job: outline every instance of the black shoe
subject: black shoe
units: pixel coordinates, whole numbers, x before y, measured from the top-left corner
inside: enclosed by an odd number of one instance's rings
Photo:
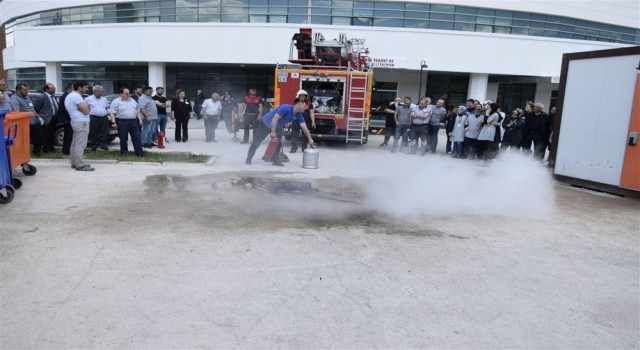
[[[181,142],[181,140],[177,139],[176,138],[175,142]]]
[[[141,146],[144,148],[150,148],[148,149],[152,148],[152,145],[151,144],[145,144]]]
[[[73,165],[72,163],[71,167],[72,169],[76,169],[76,165]],[[92,166],[88,163],[85,163],[84,167],[85,166],[90,166],[88,167]]]
[[[246,165],[251,165],[251,161],[252,163],[251,159],[247,158],[245,162]]]
[[[248,144],[248,141],[243,141],[239,144]]]
[[[383,143],[378,146],[381,147],[388,145],[387,144],[387,143]]]
[[[109,148],[106,146],[102,146],[101,149],[105,151],[109,151]]]
[[[137,157],[143,157],[146,155],[142,154],[136,154]]]
[[[76,167],[75,170],[78,171],[94,171],[95,169],[88,164],[83,165],[85,166],[80,167]]]
[[[278,161],[274,162],[271,164],[274,166],[284,167],[284,164],[282,162]]]
[[[297,151],[297,149],[291,149],[289,153],[296,153]]]
[[[182,142],[187,142],[187,139],[183,139]]]

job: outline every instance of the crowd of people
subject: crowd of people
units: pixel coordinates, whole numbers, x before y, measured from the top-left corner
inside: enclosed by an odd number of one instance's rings
[[[116,98],[110,104],[104,96],[104,87],[95,85],[88,96],[88,82],[80,81],[68,85],[58,102],[55,85],[49,83],[44,86],[41,93],[32,100],[26,84],[18,84],[13,95],[8,89],[5,81],[0,79],[0,109],[30,113],[30,136],[33,146],[33,154],[54,152],[55,128],[62,123],[65,131],[62,152],[70,156],[71,167],[79,171],[93,171],[93,167],[84,161],[85,145],[95,152],[98,148],[108,150],[108,134],[110,129],[117,129],[120,145],[120,155],[127,156],[130,136],[136,156],[144,157],[144,148],[151,148],[158,145],[157,138],[165,135],[168,118],[175,122],[174,142],[187,142],[189,138],[188,124],[191,118],[204,119],[205,142],[216,142],[216,130],[220,121],[224,121],[227,131],[236,134],[243,127],[244,133],[241,143],[248,144],[253,129],[253,137],[245,163],[250,164],[256,150],[267,135],[282,141],[282,130],[285,125],[291,125],[292,131],[291,154],[313,143],[309,129],[315,127],[315,118],[308,94],[304,89],[297,92],[294,104],[285,104],[265,114],[263,100],[252,87],[239,105],[228,91],[222,96],[214,91],[208,100],[199,88],[192,102],[184,90],[177,90],[173,99],[166,98],[164,87],[137,87],[132,91],[121,87]],[[523,109],[517,108],[507,115],[492,101],[467,100],[466,104],[446,109],[444,99],[438,99],[434,105],[429,97],[422,97],[416,105],[410,97],[397,97],[384,109],[387,116],[382,146],[387,146],[393,136],[391,152],[401,151],[422,156],[436,152],[440,130],[444,128],[447,139],[445,152],[454,158],[492,160],[503,150],[532,153],[536,159],[542,160],[551,142],[555,107],[545,114],[543,104],[528,101]],[[283,166],[278,157],[274,157],[273,164]],[[240,124],[234,115],[243,116]],[[276,152],[283,147],[279,141]]]
[[[64,139],[62,143],[62,152],[69,156],[72,168],[78,171],[94,171],[93,167],[84,161],[84,153],[86,146],[95,152],[98,148],[108,151],[108,135],[110,129],[116,129],[120,142],[120,155],[128,156],[130,137],[135,156],[144,157],[144,148],[151,148],[158,145],[158,138],[166,135],[166,126],[169,118],[175,122],[175,142],[187,142],[189,138],[188,125],[191,118],[204,118],[206,142],[216,142],[215,133],[220,119],[224,121],[229,132],[237,132],[239,128],[233,114],[238,106],[230,92],[226,92],[221,100],[219,92],[213,92],[210,99],[203,98],[202,91],[198,89],[193,102],[188,98],[184,90],[177,90],[172,100],[164,96],[165,91],[164,87],[137,87],[131,91],[127,88],[119,89],[117,97],[110,102],[104,95],[104,87],[99,85],[93,86],[92,94],[88,96],[89,84],[85,81],[78,81],[67,85],[66,90],[59,98],[55,95],[56,87],[48,82],[39,94],[33,98],[29,95],[29,87],[25,84],[18,84],[14,94],[9,90],[5,80],[0,80],[0,109],[11,111],[29,113],[30,137],[33,146],[32,153],[37,156],[43,153],[55,152],[56,129],[61,125],[64,129]],[[244,102],[241,113],[246,113],[244,143],[248,143],[251,129],[257,129],[257,122],[262,113],[263,100],[256,94],[256,89],[251,89]],[[171,113],[167,112],[170,107]]]
[[[394,137],[391,152],[395,153],[400,148],[411,154],[419,154],[423,156],[428,153],[436,153],[440,128],[444,127],[447,139],[445,152],[454,158],[491,160],[498,156],[501,150],[510,150],[533,155],[536,159],[543,160],[546,150],[550,145],[556,108],[552,107],[549,114],[543,111],[544,104],[527,101],[524,110],[518,107],[507,116],[496,102],[490,101],[481,102],[474,99],[467,99],[466,104],[455,107],[450,105],[448,112],[444,107],[445,100],[439,98],[433,106],[429,97],[422,97],[417,105],[413,103],[410,97],[397,97],[384,109],[387,114],[384,133],[385,137],[381,147],[389,145],[389,140]]]

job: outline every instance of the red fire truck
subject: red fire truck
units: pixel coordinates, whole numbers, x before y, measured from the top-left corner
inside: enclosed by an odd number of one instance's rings
[[[275,75],[274,104],[293,103],[298,90],[307,90],[315,115],[316,128],[310,130],[314,139],[366,144],[368,137],[369,118],[373,73],[370,63],[369,52],[364,46],[364,39],[347,39],[345,34],[340,34],[339,39],[325,40],[321,33],[312,33],[312,29],[302,29],[292,37],[289,64],[277,64]]]

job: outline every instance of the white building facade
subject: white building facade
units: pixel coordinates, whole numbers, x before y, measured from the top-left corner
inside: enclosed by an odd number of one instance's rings
[[[450,104],[459,104],[467,98],[496,100],[509,108],[521,106],[526,99],[553,105],[563,53],[619,48],[640,44],[640,6],[638,1],[436,1],[284,0],[177,0],[153,1],[137,0],[96,2],[88,0],[66,0],[36,1],[5,0],[0,2],[0,23],[4,26],[7,46],[2,53],[10,84],[26,81],[33,90],[50,81],[58,86],[80,79],[105,86],[108,92],[136,85],[165,86],[169,93],[178,88],[194,93],[196,89],[226,91],[244,95],[248,87],[257,87],[260,94],[268,98],[273,92],[273,72],[275,64],[288,61],[292,36],[302,28],[311,28],[330,40],[344,32],[348,38],[364,38],[373,60],[376,94],[373,106],[397,95],[417,98],[419,91],[432,97],[446,97]]]

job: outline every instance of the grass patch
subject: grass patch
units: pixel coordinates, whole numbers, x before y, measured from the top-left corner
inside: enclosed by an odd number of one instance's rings
[[[211,157],[207,155],[198,155],[190,153],[160,153],[144,151],[144,157],[138,157],[131,153],[126,156],[121,156],[118,150],[103,151],[103,150],[92,151],[88,149],[84,153],[84,158],[88,160],[110,160],[134,162],[154,162],[161,163],[168,162],[191,163],[206,163]],[[59,148],[57,148],[55,153],[48,153],[35,156],[31,153],[31,158],[36,159],[68,159],[69,157],[63,154]]]

